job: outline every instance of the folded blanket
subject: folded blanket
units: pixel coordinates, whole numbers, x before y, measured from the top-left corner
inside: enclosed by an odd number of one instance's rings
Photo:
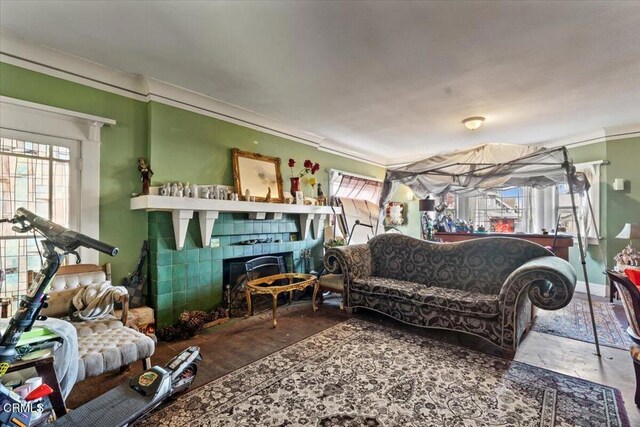
[[[114,303],[120,300],[123,295],[127,295],[127,289],[121,286],[112,286],[110,282],[104,282],[102,283],[94,283],[82,288],[74,295],[70,308],[70,317],[72,321],[78,321],[93,320],[105,317],[113,313]]]
[[[76,381],[78,366],[78,344],[76,330],[69,322],[51,317],[44,321],[36,321],[34,325],[44,327],[54,332],[63,338],[62,346],[54,351],[54,367],[60,386],[62,392],[65,398],[68,396]]]

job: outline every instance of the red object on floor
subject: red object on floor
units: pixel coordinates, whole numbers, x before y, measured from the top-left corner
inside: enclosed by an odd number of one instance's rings
[[[631,281],[633,283],[637,286],[640,287],[640,269],[636,268],[628,268],[624,270],[626,275]]]
[[[46,384],[42,384],[36,388],[27,395],[25,399],[26,401],[30,401],[42,398],[47,396],[52,393],[53,393],[53,389],[48,385]]]

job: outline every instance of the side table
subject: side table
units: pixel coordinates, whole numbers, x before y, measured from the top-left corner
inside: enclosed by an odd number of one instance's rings
[[[53,389],[53,393],[49,397],[53,410],[55,413],[57,418],[64,416],[67,412],[64,400],[57,377],[55,373],[53,362],[54,362],[54,357],[50,355],[44,357],[32,360],[21,360],[13,362],[8,369],[7,372],[13,372],[25,369],[34,368],[43,381]]]
[[[283,292],[289,292],[289,304],[291,304],[292,296],[294,290],[302,290],[310,286],[314,287],[312,302],[313,311],[317,310],[315,303],[316,296],[318,291],[318,281],[316,276],[310,274],[298,273],[285,273],[258,278],[250,281],[246,284],[245,293],[248,308],[247,317],[251,316],[252,306],[252,294],[272,294],[273,308],[272,316],[274,329],[277,325],[276,313],[277,305],[277,295]],[[279,285],[274,285],[273,282],[287,280],[289,284]]]

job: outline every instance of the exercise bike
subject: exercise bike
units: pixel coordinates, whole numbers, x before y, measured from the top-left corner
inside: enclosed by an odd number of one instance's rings
[[[194,380],[197,372],[196,361],[201,360],[199,347],[191,346],[172,359],[164,366],[155,366],[132,378],[127,382],[92,400],[53,422],[51,426],[82,426],[103,427],[128,426],[162,404],[165,400],[187,390]],[[17,355],[16,346],[23,332],[30,331],[36,320],[46,320],[46,316],[41,315],[40,311],[47,306],[48,297],[46,290],[61,265],[63,257],[67,255],[75,255],[77,264],[81,261],[77,251],[79,247],[94,249],[114,257],[118,252],[118,248],[63,227],[36,215],[23,208],[19,208],[14,217],[0,221],[14,223],[13,230],[19,233],[26,233],[32,231],[43,236],[43,265],[10,321],[9,326],[0,338],[0,378],[4,375]],[[0,413],[0,425],[14,427],[27,427],[33,422],[32,417],[35,412],[29,402],[0,384],[0,401],[2,405]]]

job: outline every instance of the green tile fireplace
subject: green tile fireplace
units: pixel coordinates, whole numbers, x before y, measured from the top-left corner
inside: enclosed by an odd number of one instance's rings
[[[298,273],[321,266],[323,253],[321,236],[314,240],[311,232],[303,242],[298,220],[295,214],[284,214],[280,220],[255,220],[247,219],[247,213],[220,213],[212,232],[212,247],[202,248],[199,220],[197,215],[190,221],[184,246],[181,250],[176,250],[171,212],[148,212],[148,234],[150,250],[149,265],[150,276],[149,303],[156,311],[157,327],[163,327],[173,323],[183,310],[210,310],[222,304],[224,283],[223,268],[223,260],[279,253],[292,253],[292,269]],[[273,243],[257,243],[253,245],[239,245],[240,241],[273,239]],[[302,254],[305,249],[310,250],[310,257],[307,263]]]

